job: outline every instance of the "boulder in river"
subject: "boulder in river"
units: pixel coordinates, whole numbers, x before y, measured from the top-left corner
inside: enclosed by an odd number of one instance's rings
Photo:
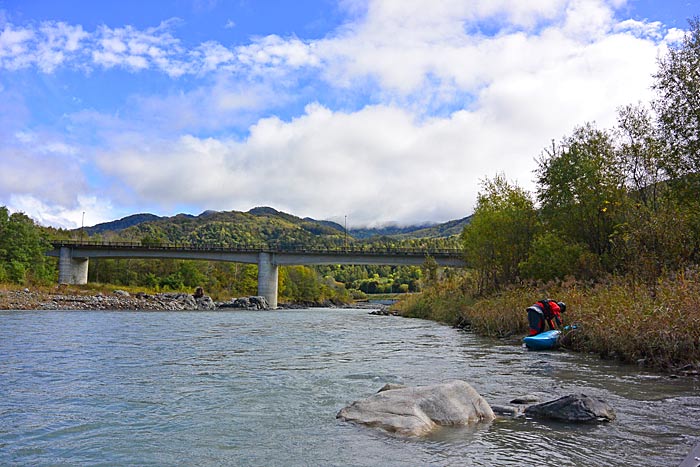
[[[216,307],[223,309],[230,308],[248,310],[269,310],[270,306],[264,296],[253,296],[249,297],[232,298],[229,302],[222,302],[216,303]]]
[[[386,386],[379,392],[365,399],[354,402],[337,413],[337,418],[383,429],[390,432],[408,436],[422,436],[439,426],[457,426],[480,422],[489,422],[495,418],[495,414],[485,399],[465,381],[455,380],[446,383],[419,387],[402,387],[387,389]]]
[[[614,409],[604,401],[590,397],[584,394],[571,394],[555,400],[530,406],[525,409],[525,415],[535,418],[541,418],[569,422],[603,422],[615,420],[616,416]]]

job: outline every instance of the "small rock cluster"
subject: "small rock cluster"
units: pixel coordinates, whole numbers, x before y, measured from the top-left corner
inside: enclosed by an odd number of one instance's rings
[[[217,302],[216,307],[220,309],[224,309],[228,308],[250,310],[269,310],[270,307],[265,297],[261,296],[252,296],[248,297],[234,298],[227,302]]]

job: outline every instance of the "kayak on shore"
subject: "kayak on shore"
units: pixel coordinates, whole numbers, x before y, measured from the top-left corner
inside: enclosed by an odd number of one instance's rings
[[[523,342],[525,343],[526,347],[532,350],[543,350],[552,349],[558,346],[559,340],[561,333],[559,330],[551,330],[523,338]]]

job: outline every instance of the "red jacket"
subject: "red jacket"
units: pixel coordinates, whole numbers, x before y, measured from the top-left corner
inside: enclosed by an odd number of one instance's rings
[[[545,331],[547,324],[551,330],[555,329],[562,324],[561,313],[562,311],[558,303],[553,300],[540,300],[528,308],[528,317],[530,326],[530,335],[535,335]],[[531,315],[529,312],[531,311],[535,313]]]
[[[553,300],[541,300],[534,305],[537,306],[543,311],[545,319],[549,325],[550,329],[555,329],[552,320],[556,321],[557,326],[561,325],[561,311],[559,306],[557,302]]]

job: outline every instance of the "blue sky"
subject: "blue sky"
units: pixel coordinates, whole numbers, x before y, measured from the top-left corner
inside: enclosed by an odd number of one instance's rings
[[[353,226],[437,222],[464,217],[473,211],[481,179],[501,173],[531,191],[536,158],[550,141],[571,133],[575,126],[591,121],[604,129],[613,126],[618,106],[652,99],[650,85],[657,58],[681,38],[688,19],[700,13],[699,1],[603,0],[395,0],[373,1],[347,0],[253,1],[196,0],[103,2],[58,0],[0,1],[0,204],[28,214],[44,225],[79,228],[84,212],[86,226],[141,212],[170,215],[182,212],[197,214],[205,210],[246,210],[263,204],[301,216],[349,222]]]

